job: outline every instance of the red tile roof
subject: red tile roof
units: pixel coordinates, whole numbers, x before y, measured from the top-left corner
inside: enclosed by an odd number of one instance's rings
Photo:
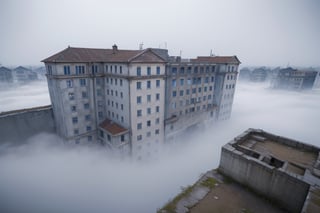
[[[93,62],[136,62],[140,61],[147,62],[164,62],[165,60],[155,53],[150,49],[140,50],[135,50],[103,49],[85,48],[81,48],[69,47],[64,50],[45,59],[41,62],[53,62],[70,63]]]
[[[104,129],[109,133],[112,135],[117,135],[122,134],[128,131],[129,130],[119,125],[111,120],[107,119],[105,119],[99,126]]]
[[[237,57],[238,56],[199,56],[195,59],[191,59],[191,62],[200,62],[219,63],[217,64],[221,63],[223,64],[227,63],[231,63],[240,64],[241,63]]]

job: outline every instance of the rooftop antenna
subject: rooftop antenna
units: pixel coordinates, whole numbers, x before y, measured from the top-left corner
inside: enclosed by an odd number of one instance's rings
[[[212,57],[213,56],[212,49],[210,51],[210,56]]]
[[[182,50],[180,50],[180,58],[182,55]]]
[[[139,45],[139,50],[142,50],[143,48],[143,43],[142,41]]]

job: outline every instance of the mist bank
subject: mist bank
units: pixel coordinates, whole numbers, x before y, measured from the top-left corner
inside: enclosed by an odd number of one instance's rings
[[[149,212],[154,212],[180,191],[180,187],[190,185],[203,173],[208,170],[217,167],[219,163],[221,146],[250,127],[263,129],[269,132],[292,138],[320,146],[318,125],[320,118],[320,91],[298,92],[271,90],[267,84],[243,83],[238,83],[234,101],[231,119],[213,126],[206,131],[197,134],[185,141],[164,148],[157,158],[139,162],[128,159],[119,159],[111,157],[103,147],[66,147],[55,135],[47,134],[40,134],[27,141],[25,145],[14,147],[2,145],[0,149],[0,212]]]
[[[8,111],[41,106],[50,105],[51,103],[48,90],[47,81],[45,80],[41,80],[23,84],[17,84],[4,87],[1,87],[0,94],[0,112],[4,112]]]

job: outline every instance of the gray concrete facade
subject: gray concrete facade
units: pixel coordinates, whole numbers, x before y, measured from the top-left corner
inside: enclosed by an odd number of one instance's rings
[[[12,111],[0,113],[0,131],[1,139],[0,143],[10,143],[19,144],[23,143],[29,138],[37,134],[42,133],[55,133],[55,127],[52,109],[51,106],[42,106],[44,107],[39,107]]]
[[[318,187],[320,182],[319,175],[319,148],[314,146],[290,139],[268,133],[261,130],[249,129],[224,146],[222,148],[219,171],[240,183],[247,186],[256,192],[272,200],[290,212],[301,212],[305,205],[306,198],[309,192],[309,186]]]

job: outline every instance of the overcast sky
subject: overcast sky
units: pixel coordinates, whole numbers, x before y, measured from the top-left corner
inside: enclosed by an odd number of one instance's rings
[[[144,48],[151,47],[159,47],[164,48],[166,43],[171,55],[179,55],[182,50],[182,57],[194,57],[198,55],[209,55],[211,48],[216,55],[237,55],[244,65],[301,66],[319,66],[320,44],[320,0],[225,0],[221,1],[211,0],[135,0],[119,0],[115,1],[103,0],[51,0],[0,0],[0,63],[7,66],[20,64],[29,65],[37,65],[43,59],[69,46],[81,47],[110,48],[115,42],[120,49],[138,49],[139,43],[144,42]]]

